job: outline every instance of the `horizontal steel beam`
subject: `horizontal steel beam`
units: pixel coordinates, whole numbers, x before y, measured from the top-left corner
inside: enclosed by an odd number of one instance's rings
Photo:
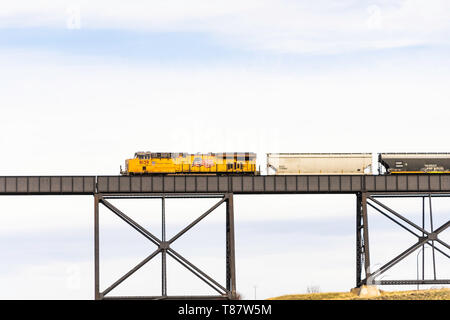
[[[196,295],[192,296],[112,296],[104,297],[103,300],[229,300],[229,297],[226,295],[200,295],[194,296]]]
[[[351,194],[362,192],[377,193],[380,197],[384,193],[388,195],[395,194],[424,194],[429,193],[445,195],[450,192],[450,174],[439,174],[433,175],[417,174],[409,175],[296,175],[278,176],[274,175],[264,176],[213,176],[195,175],[173,176],[0,176],[0,195],[60,195],[101,193],[106,194],[121,194],[125,193],[136,194],[142,193],[187,194],[218,194],[222,193],[249,194]]]
[[[97,178],[96,176],[0,176],[0,195],[32,195],[36,194],[41,195],[75,195],[94,194],[97,190],[96,186]]]
[[[224,197],[224,193],[221,194],[207,193],[152,193],[105,193],[107,194],[102,194],[102,198],[107,199],[158,199],[162,198],[171,199],[191,199],[189,198],[196,199],[202,198],[217,199],[221,199]]]
[[[419,284],[420,285],[431,285],[446,284],[450,284],[450,279],[444,279],[440,280],[385,280],[375,281],[375,284],[384,285],[415,285]]]
[[[124,176],[98,176],[98,192],[102,193],[119,192],[150,192],[179,193],[201,193],[228,192],[238,194],[244,194],[315,193],[355,193],[364,191],[373,192],[450,192],[450,175],[406,175],[384,176],[362,175],[305,175],[271,176],[184,176],[136,176],[132,177]]]

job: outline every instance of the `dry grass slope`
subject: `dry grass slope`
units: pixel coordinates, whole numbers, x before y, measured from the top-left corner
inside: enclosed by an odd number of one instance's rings
[[[355,294],[348,292],[317,293],[309,294],[287,295],[268,299],[271,300],[450,300],[450,288],[445,288],[443,289],[437,289],[405,291],[382,291],[380,296],[369,298],[364,298],[360,297]]]

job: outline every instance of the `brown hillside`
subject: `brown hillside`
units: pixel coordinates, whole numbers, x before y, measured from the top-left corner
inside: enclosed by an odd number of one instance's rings
[[[382,291],[380,296],[368,298],[363,298],[353,293],[349,292],[314,293],[310,294],[286,295],[268,299],[271,300],[450,300],[450,288],[444,288],[442,289],[417,290],[407,291]]]

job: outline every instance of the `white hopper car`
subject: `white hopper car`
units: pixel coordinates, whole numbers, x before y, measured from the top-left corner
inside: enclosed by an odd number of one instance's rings
[[[326,175],[337,174],[372,174],[372,153],[267,153],[267,173],[278,175],[299,175],[303,174],[307,175],[328,174]]]

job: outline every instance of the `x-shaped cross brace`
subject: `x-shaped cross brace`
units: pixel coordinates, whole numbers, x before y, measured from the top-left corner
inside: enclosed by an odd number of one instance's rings
[[[120,210],[107,200],[101,195],[97,195],[98,199],[97,202],[102,204],[151,242],[157,246],[157,249],[119,279],[102,292],[98,292],[98,298],[102,299],[110,292],[134,273],[160,253],[162,254],[163,266],[163,285],[161,298],[167,297],[166,280],[166,272],[165,259],[167,254],[198,277],[222,296],[230,298],[232,293],[216,281],[185,258],[171,247],[172,243],[179,238],[203,219],[209,214],[230,198],[230,195],[226,194],[219,201],[195,220],[167,241],[165,239],[165,230],[163,232],[162,239],[160,239],[143,227]],[[98,278],[96,280],[96,290],[99,290]],[[162,196],[163,202],[163,213],[164,211],[164,196]],[[98,269],[98,257],[96,257],[96,264]],[[96,248],[98,248],[98,239],[96,239]],[[163,230],[165,227],[165,222],[163,219]],[[98,207],[96,213],[98,216]],[[98,277],[98,270],[96,270],[97,275]],[[96,227],[98,233],[98,226]]]
[[[375,271],[367,274],[366,278],[368,282],[372,281],[377,277],[398,263],[420,247],[426,244],[430,245],[434,249],[448,258],[450,258],[448,254],[438,248],[434,244],[434,240],[450,250],[450,246],[439,238],[437,236],[450,226],[450,220],[445,223],[434,231],[428,231],[411,221],[379,201],[372,196],[368,195],[367,199],[372,201],[374,204],[370,203],[368,200],[366,204],[373,208],[392,221],[418,238],[418,242],[414,244],[390,261]],[[387,214],[382,210],[379,207],[389,212],[415,229],[423,233],[420,235]],[[374,205],[375,204],[380,207]]]

